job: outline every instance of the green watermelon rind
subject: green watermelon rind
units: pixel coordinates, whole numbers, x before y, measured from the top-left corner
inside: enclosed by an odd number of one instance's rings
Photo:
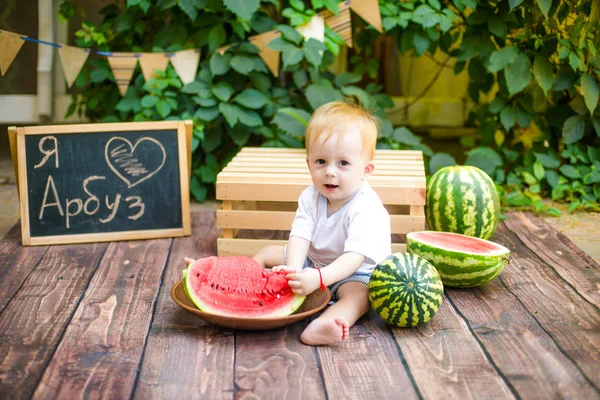
[[[392,325],[400,327],[413,327],[429,322],[437,312],[442,303],[444,290],[441,278],[433,265],[424,259],[413,254],[401,253],[395,253],[389,258],[377,265],[371,276],[369,283],[369,302],[380,317]],[[417,284],[411,291],[403,290],[406,281],[414,277]]]
[[[500,215],[500,204],[493,180],[485,172],[476,167],[470,166],[448,166],[437,171],[428,182],[426,190],[426,201],[425,214],[428,225],[431,230],[463,234],[488,240],[496,230]]]
[[[191,262],[186,270],[182,270],[182,282],[184,291],[186,295],[195,306],[200,310],[207,313],[224,316],[242,318],[247,318],[247,316],[241,314],[229,313],[225,314],[221,311],[214,308],[192,295],[193,291],[192,288],[188,288],[188,282],[187,278],[188,270],[193,266]],[[294,295],[292,302],[288,306],[277,309],[271,313],[262,315],[258,317],[250,317],[256,319],[282,317],[290,315],[296,312],[301,307],[307,296]]]
[[[414,238],[414,233],[408,233],[406,239],[407,252],[421,256],[433,264],[438,271],[445,286],[464,288],[479,286],[490,281],[499,275],[509,260],[510,250],[496,243],[493,244],[500,250],[494,254],[475,254],[466,252],[447,249],[422,242]]]

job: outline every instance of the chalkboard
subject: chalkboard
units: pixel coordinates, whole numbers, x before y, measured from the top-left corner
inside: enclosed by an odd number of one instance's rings
[[[157,122],[122,123],[52,126],[12,128],[13,145],[16,137],[16,149],[13,153],[13,159],[16,163],[19,191],[23,245],[33,245],[141,239],[190,235],[189,190],[191,131],[191,121],[163,121]]]

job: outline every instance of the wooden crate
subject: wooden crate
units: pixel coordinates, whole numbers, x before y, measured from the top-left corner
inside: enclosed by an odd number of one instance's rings
[[[223,231],[218,241],[218,255],[243,255],[252,256],[263,247],[270,244],[285,244],[287,240],[263,239],[252,239],[236,237],[240,230],[256,230],[289,231],[296,211],[298,198],[302,191],[312,183],[305,159],[305,149],[257,148],[244,147],[217,176],[216,191],[216,198],[222,201],[222,206],[217,212],[217,225]],[[391,232],[396,238],[409,232],[423,230],[425,226],[424,210],[426,181],[422,152],[418,151],[386,150],[376,150],[374,159],[375,169],[368,181],[380,197],[391,216]],[[393,252],[405,251],[405,244],[394,238],[392,245]]]

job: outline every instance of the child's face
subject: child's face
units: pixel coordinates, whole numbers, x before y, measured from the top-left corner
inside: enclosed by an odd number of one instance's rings
[[[365,178],[370,175],[374,168],[366,152],[362,152],[362,140],[358,129],[351,128],[341,139],[338,133],[334,133],[325,143],[322,139],[318,139],[311,145],[307,160],[313,183],[317,190],[328,199],[329,204],[337,209],[340,208],[356,194]]]

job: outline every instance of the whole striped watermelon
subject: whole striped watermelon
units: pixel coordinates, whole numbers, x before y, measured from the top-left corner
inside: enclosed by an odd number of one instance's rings
[[[399,327],[413,327],[429,321],[439,309],[443,298],[443,285],[439,275],[435,268],[424,259],[413,254],[401,253],[395,253],[389,258],[377,265],[372,274],[368,286],[370,303],[379,316],[389,323]]]
[[[445,286],[458,287],[469,287],[478,286],[487,282],[499,275],[509,259],[510,251],[502,245],[486,240],[459,234],[445,232],[424,231],[407,233],[406,243],[408,252],[419,256],[427,260],[435,266]]]
[[[452,232],[485,239],[489,239],[493,234],[499,221],[500,209],[499,199],[494,183],[484,171],[472,166],[449,166],[439,170],[432,176],[427,185],[426,205],[425,209],[427,222],[430,229],[436,231]]]

